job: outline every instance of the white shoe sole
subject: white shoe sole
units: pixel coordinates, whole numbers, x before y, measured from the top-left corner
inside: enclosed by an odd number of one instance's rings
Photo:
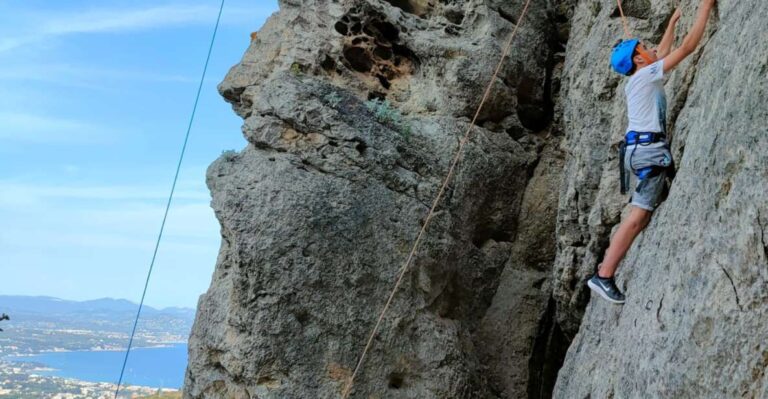
[[[619,301],[611,298],[599,287],[596,285],[590,280],[587,283],[587,284],[591,290],[595,292],[599,295],[604,299],[614,304],[623,304],[626,302],[623,300]]]

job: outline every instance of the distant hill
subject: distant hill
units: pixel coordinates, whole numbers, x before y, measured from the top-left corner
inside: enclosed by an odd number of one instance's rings
[[[131,312],[136,312],[138,304],[132,302],[124,299],[103,298],[99,299],[84,301],[74,301],[45,296],[16,296],[0,295],[0,312],[47,313],[62,313],[103,311],[118,312],[130,311]],[[142,314],[150,314],[167,313],[179,315],[194,315],[195,310],[191,308],[169,307],[171,308],[158,309],[145,305],[142,310]]]
[[[123,331],[132,323],[139,305],[127,300],[107,298],[85,301],[75,301],[43,296],[8,296],[0,295],[0,313],[7,313],[11,318],[10,324],[48,323],[57,328],[85,329],[109,331]],[[144,305],[142,312],[142,317],[139,328],[146,331],[171,331],[186,335],[194,319],[195,309],[177,307],[158,309]]]

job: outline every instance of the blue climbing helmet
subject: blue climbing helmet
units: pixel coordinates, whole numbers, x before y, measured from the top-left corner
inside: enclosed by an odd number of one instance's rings
[[[632,70],[634,65],[633,56],[635,49],[639,43],[639,39],[630,39],[628,40],[624,40],[620,42],[614,47],[611,58],[611,64],[614,70],[623,75],[628,75]]]

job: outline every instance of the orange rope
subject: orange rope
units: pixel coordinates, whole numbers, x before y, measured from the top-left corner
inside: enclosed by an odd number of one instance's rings
[[[407,259],[400,270],[398,278],[390,295],[378,318],[376,323],[369,337],[355,369],[344,389],[342,393],[342,399],[347,399],[351,391],[355,379],[364,363],[365,358],[372,345],[374,339],[398,289],[403,279],[418,248],[422,238],[428,226],[454,172],[456,166],[462,153],[463,148],[468,141],[473,127],[478,118],[481,111],[491,92],[493,86],[503,65],[505,59],[510,51],[512,42],[525,15],[529,7],[531,0],[527,1],[513,30],[510,34],[503,51],[501,58],[489,83],[471,122],[468,127],[466,133],[461,141],[451,164],[447,175],[431,207],[423,225],[416,239]]]
[[[631,34],[626,16],[625,15],[622,7],[621,0],[617,0],[617,3],[620,14],[622,21],[625,34],[625,38],[627,39],[631,38]]]
[[[621,0],[617,0],[617,3],[620,14],[622,21],[626,40],[632,37],[631,32],[629,28],[628,21],[624,13],[622,6]],[[681,0],[677,0],[675,9],[679,9],[681,4]]]

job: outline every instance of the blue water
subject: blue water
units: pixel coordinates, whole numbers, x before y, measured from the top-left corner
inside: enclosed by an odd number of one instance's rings
[[[179,344],[174,346],[159,348],[146,348],[132,349],[127,365],[124,379],[125,385],[136,385],[167,388],[181,388],[187,361],[187,344]],[[80,352],[70,352],[48,353],[33,356],[14,358],[10,360],[29,361],[44,364],[55,370],[41,374],[75,379],[92,382],[109,382],[116,383],[119,377],[124,356],[124,352],[112,351],[84,351]]]

